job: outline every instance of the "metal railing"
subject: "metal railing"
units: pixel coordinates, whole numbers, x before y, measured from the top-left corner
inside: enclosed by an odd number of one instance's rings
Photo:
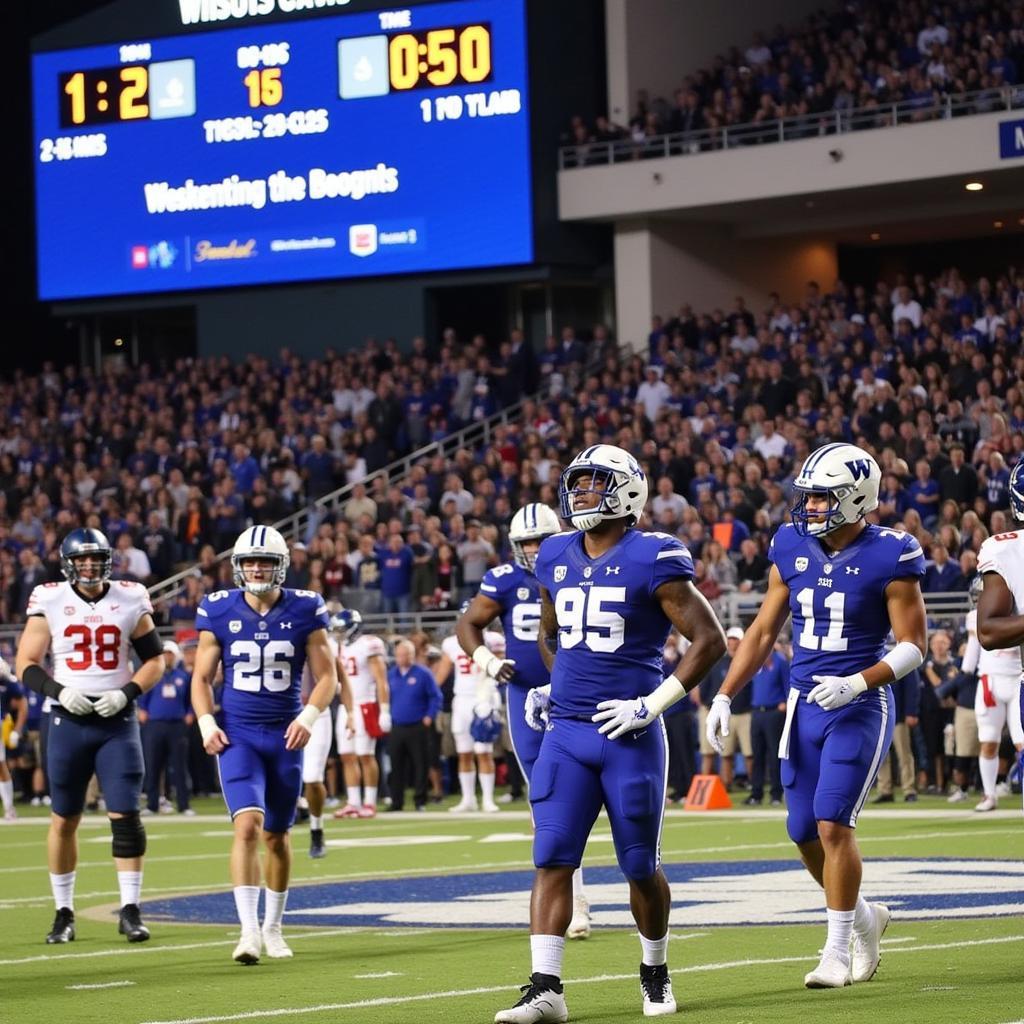
[[[797,115],[686,132],[674,132],[636,139],[631,137],[604,142],[590,142],[566,145],[559,149],[559,169],[564,170],[640,160],[700,154],[752,145],[768,144],[892,127],[898,125],[976,115],[1024,108],[1024,84],[979,91],[856,108],[843,108],[815,114]]]

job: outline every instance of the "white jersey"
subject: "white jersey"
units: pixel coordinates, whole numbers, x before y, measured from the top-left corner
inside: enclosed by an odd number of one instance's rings
[[[993,572],[1002,577],[1013,598],[1015,615],[1024,613],[1024,530],[994,535],[983,542],[978,555],[978,571],[983,574]],[[1008,655],[1012,653],[1016,658],[1013,669],[1008,667],[998,670],[1004,673],[1021,673],[1021,647],[995,652],[983,652],[992,655]]]
[[[463,650],[456,636],[452,635],[442,642],[442,651],[453,663],[455,672],[453,688],[453,697],[476,697],[478,685],[495,685]],[[505,640],[502,634],[492,631],[484,631],[484,643],[490,652],[503,656],[505,649]]]
[[[130,682],[134,671],[130,654],[131,637],[143,615],[152,613],[152,606],[147,589],[142,584],[131,581],[112,581],[104,595],[91,603],[77,593],[70,582],[41,584],[33,589],[27,607],[27,616],[44,616],[50,631],[53,676],[58,683],[94,695],[118,689]]]
[[[965,671],[975,672],[979,675],[1002,675],[1019,677],[1022,672],[1021,650],[1016,647],[989,651],[982,648],[977,636],[977,610],[973,609],[967,614],[966,623],[968,638],[962,666]]]
[[[371,635],[361,635],[353,642],[344,646],[342,652],[342,661],[352,689],[354,705],[378,701],[376,680],[371,669],[370,658],[377,657],[386,658],[386,646],[379,637]]]

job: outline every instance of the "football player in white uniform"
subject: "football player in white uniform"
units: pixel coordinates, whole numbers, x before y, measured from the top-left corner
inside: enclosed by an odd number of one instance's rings
[[[378,636],[362,634],[362,616],[355,609],[344,609],[332,619],[331,628],[341,639],[341,662],[348,676],[351,689],[351,713],[346,727],[340,720],[337,726],[337,746],[342,762],[347,795],[346,805],[334,812],[336,818],[375,818],[379,783],[379,767],[376,757],[377,740],[391,730],[390,698],[386,672],[386,646]]]
[[[109,582],[113,553],[103,533],[93,529],[75,529],[60,544],[60,563],[67,582],[42,584],[33,590],[27,606],[28,620],[17,649],[16,672],[25,685],[46,696],[52,713],[47,746],[47,764],[52,800],[48,847],[49,872],[57,912],[46,943],[65,943],[75,939],[74,892],[77,858],[77,831],[90,778],[95,771],[103,790],[113,835],[112,847],[121,895],[119,930],[131,942],[147,941],[150,933],[141,920],[139,906],[146,837],[139,813],[144,767],[135,699],[156,684],[164,673],[163,646],[155,629],[148,591],[139,582]],[[53,677],[42,666],[49,650],[53,664]],[[142,664],[133,673],[131,647]]]
[[[989,537],[980,548],[978,570],[985,580],[977,611],[977,634],[981,647],[987,652],[1001,652],[1016,651],[1017,659],[1014,664],[1019,674],[1021,650],[1024,643],[1024,528]],[[1020,674],[1012,700],[1003,700],[1010,687],[1005,683],[1001,693],[989,690],[997,706],[985,710],[999,712],[999,704],[1003,705],[1003,714],[1010,718],[1011,735],[1019,754],[1024,746],[1024,728]],[[1010,476],[1009,487],[1010,506],[1013,517],[1024,527],[1024,460],[1017,463]],[[981,762],[984,782],[986,770],[994,783],[994,770],[990,760],[986,769],[986,758],[994,758],[999,736],[989,729],[983,733],[981,718],[979,714],[979,737],[982,742]],[[977,809],[986,810],[990,795],[986,780],[985,798]],[[979,684],[979,697],[983,688]],[[995,800],[993,786],[992,805]]]
[[[314,859],[322,858],[327,854],[324,843],[323,812],[327,794],[324,778],[333,736],[331,712],[329,706],[319,716],[313,726],[308,743],[303,751],[303,774],[304,794],[309,809],[310,839],[309,856]],[[327,641],[337,666],[340,702],[337,709],[337,726],[340,734],[345,729],[351,713],[352,700],[350,684],[340,657],[340,644],[334,636],[328,634]],[[303,705],[307,705],[316,683],[308,661],[303,670],[301,697]]]
[[[453,634],[441,643],[442,656],[434,667],[434,676],[440,687],[455,668],[451,719],[451,727],[458,759],[458,774],[462,800],[448,810],[457,813],[477,811],[476,778],[478,773],[482,797],[480,809],[491,814],[500,810],[494,800],[495,768],[493,756],[493,742],[480,742],[473,737],[474,720],[487,720],[494,716],[500,703],[494,678],[483,671],[463,650],[457,636]],[[483,643],[491,653],[504,661],[505,641],[501,633],[486,630]]]

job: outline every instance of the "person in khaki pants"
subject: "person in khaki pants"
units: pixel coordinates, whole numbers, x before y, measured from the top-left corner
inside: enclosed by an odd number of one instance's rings
[[[891,686],[894,696],[894,729],[892,746],[889,755],[881,763],[878,773],[878,793],[873,803],[894,802],[892,756],[897,756],[901,788],[905,802],[914,802],[918,799],[915,784],[915,770],[910,735],[910,730],[917,725],[920,700],[920,673],[915,669]]]

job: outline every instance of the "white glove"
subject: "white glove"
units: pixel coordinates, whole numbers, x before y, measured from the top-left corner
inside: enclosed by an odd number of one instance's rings
[[[122,711],[128,703],[128,697],[119,689],[106,692],[99,697],[94,705],[95,712],[105,718],[112,717]]]
[[[389,704],[381,704],[378,719],[378,723],[382,733],[391,733],[393,725]]]
[[[550,684],[548,686],[530,689],[526,696],[524,708],[524,717],[529,727],[536,731],[545,731],[550,728]]]
[[[9,734],[7,743],[10,749],[16,749],[20,742],[20,734],[16,729],[12,729]]]
[[[812,676],[812,680],[818,684],[808,694],[805,700],[809,703],[816,703],[825,710],[836,710],[847,705],[867,690],[867,685],[862,672],[851,676]]]
[[[472,659],[477,666],[491,679],[501,682],[508,682],[514,674],[516,662],[511,659],[503,659],[491,653],[485,645],[481,644],[473,652]]]
[[[65,686],[61,691],[58,697],[58,702],[70,713],[78,715],[86,715],[94,712],[94,704],[84,693],[71,687]]]
[[[731,698],[723,694],[717,694],[713,699],[706,721],[705,732],[708,742],[717,753],[724,754],[722,739],[730,734],[729,728],[731,716]]]
[[[611,739],[617,739],[626,732],[647,728],[656,716],[652,716],[642,696],[631,700],[614,699],[603,701],[597,705],[598,713],[592,716],[592,721],[605,723],[597,731]]]

